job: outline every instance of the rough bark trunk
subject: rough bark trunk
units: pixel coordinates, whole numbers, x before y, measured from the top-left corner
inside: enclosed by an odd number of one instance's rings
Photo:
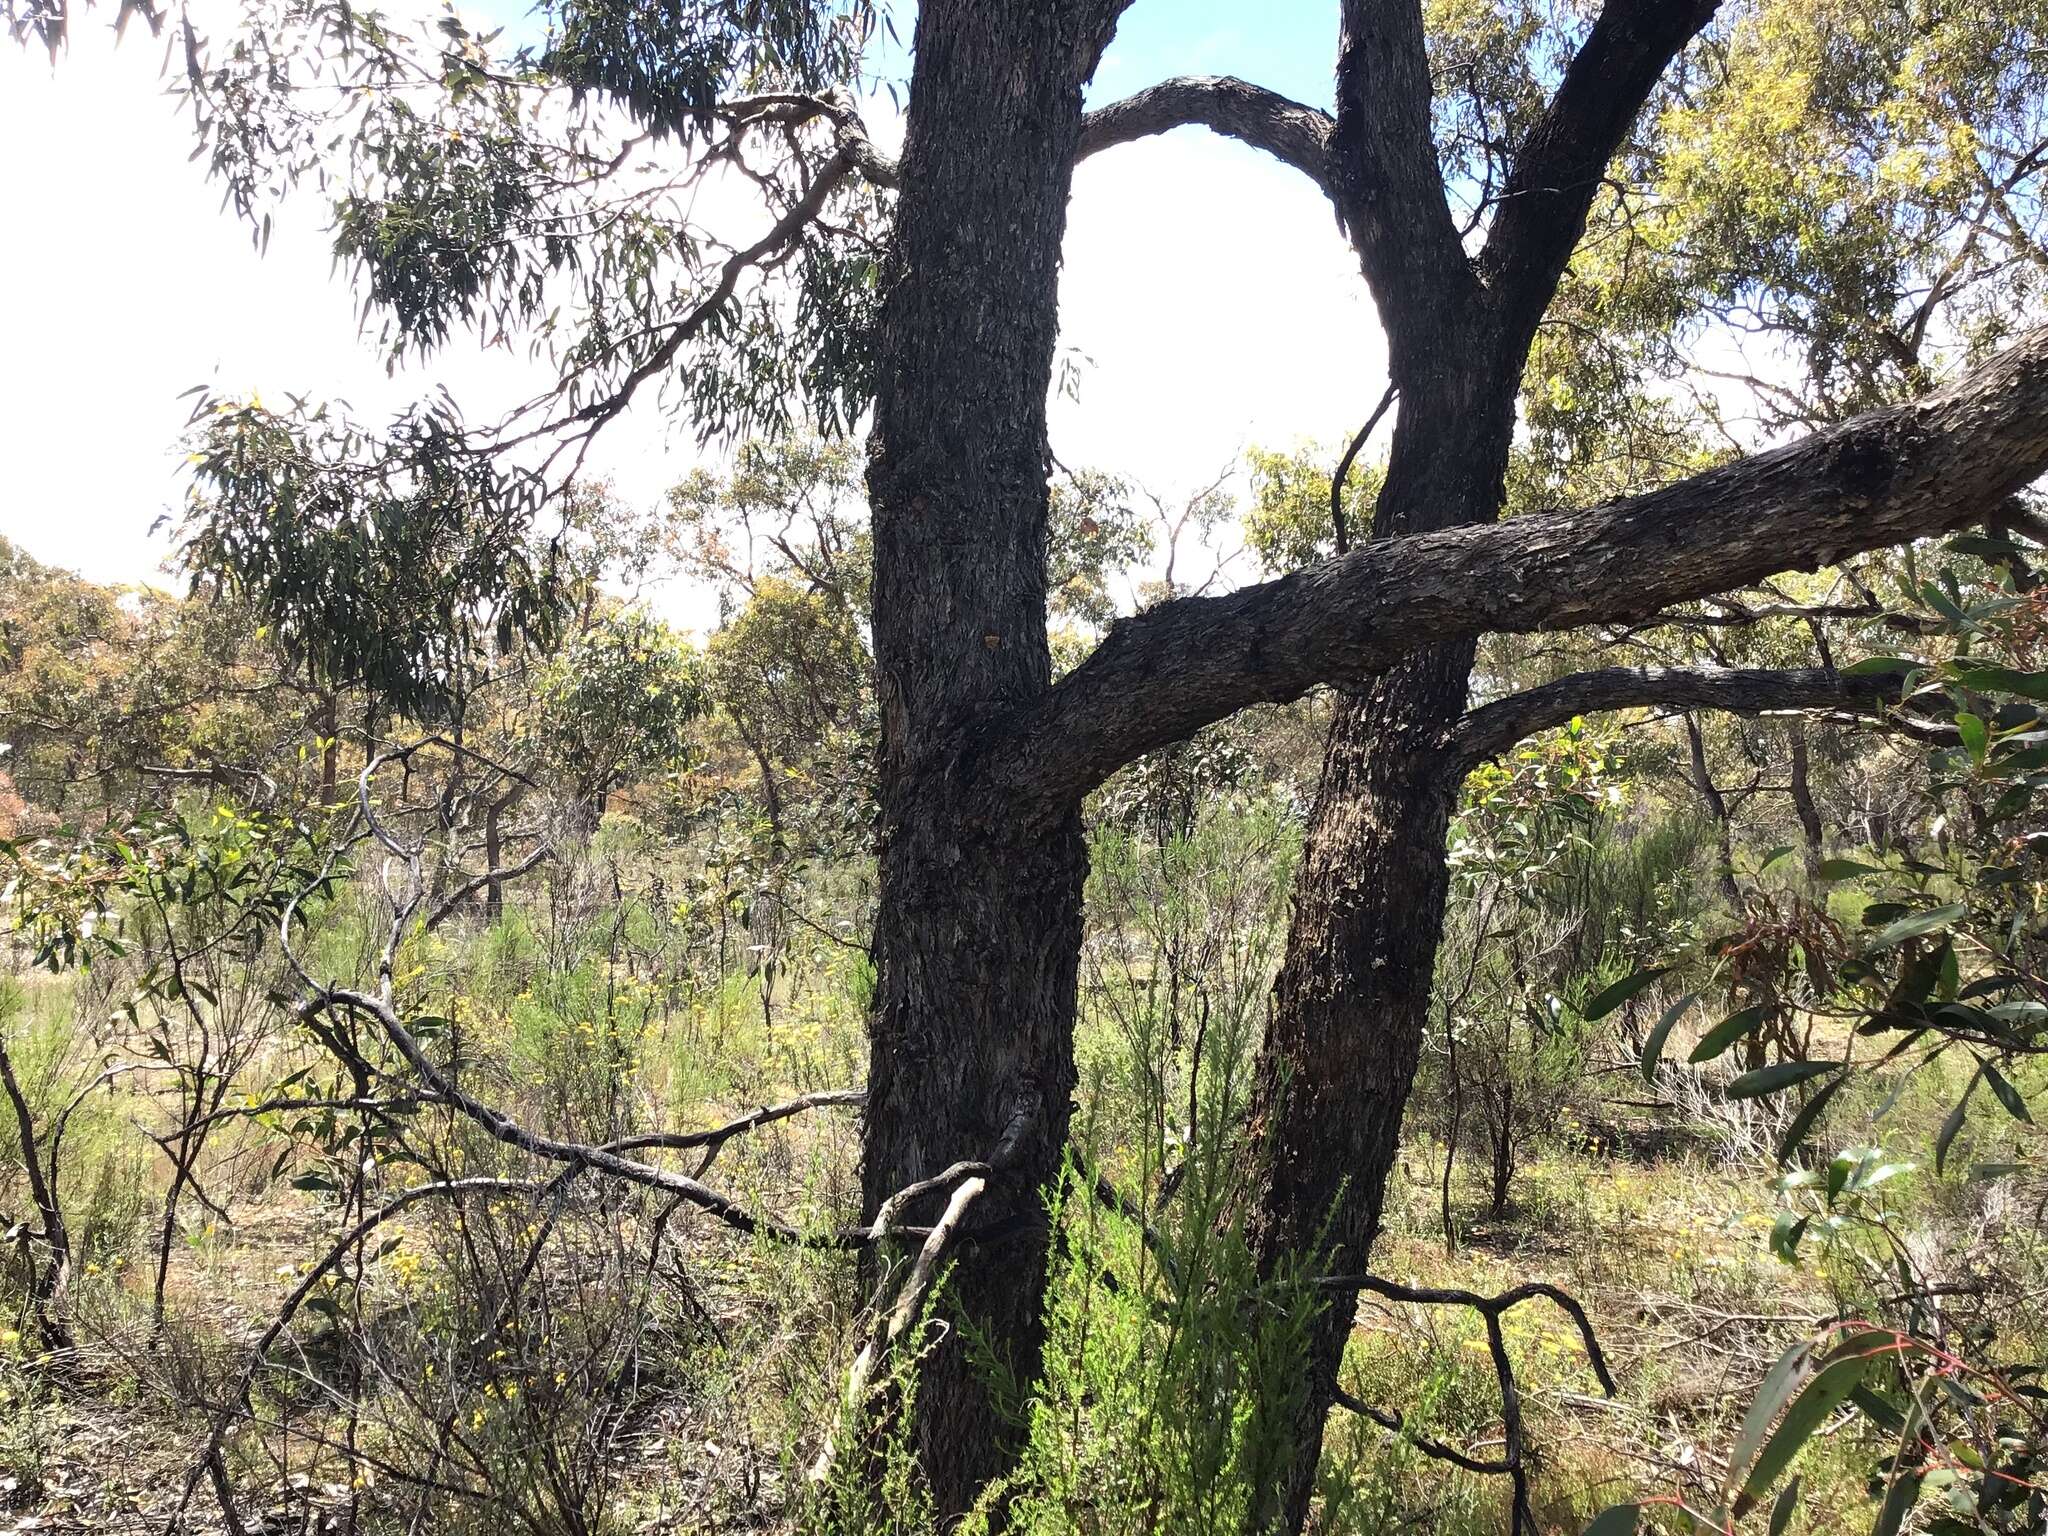
[[[1060,252],[1085,79],[1104,41],[1106,6],[929,0],[920,7],[899,202],[879,336],[880,370],[868,473],[875,539],[875,648],[881,720],[878,969],[862,1179],[868,1216],[894,1191],[964,1160],[985,1161],[1007,1137],[1014,1151],[972,1211],[983,1240],[961,1246],[942,1308],[953,1326],[918,1362],[915,1444],[940,1517],[960,1514],[1011,1458],[1017,1437],[966,1344],[970,1335],[1028,1382],[1039,1362],[1045,1235],[1040,1189],[1056,1175],[1072,1106],[1072,1030],[1085,858],[1077,808],[1032,825],[991,795],[971,764],[975,723],[1043,694],[1051,682],[1045,608],[1048,454],[1045,417],[1053,359]],[[909,1215],[929,1221],[944,1192]]]
[[[1336,118],[1330,139],[1333,196],[1381,315],[1402,407],[1373,530],[1375,540],[1494,520],[1501,505],[1516,395],[1530,344],[1610,159],[1664,67],[1711,16],[1716,0],[1610,0],[1523,144],[1479,261],[1472,263],[1446,205],[1431,133],[1431,84],[1422,8],[1410,0],[1342,0]],[[1470,640],[1433,645],[1402,659],[1345,706],[1333,726],[1267,1036],[1253,1111],[1264,1162],[1253,1231],[1263,1269],[1320,1238],[1324,1261],[1347,1273],[1366,1270],[1424,1031],[1448,885],[1445,837],[1468,759],[1442,746],[1464,710],[1476,644]],[[1274,1500],[1290,1531],[1304,1526],[1355,1298],[1336,1298],[1314,1327],[1308,1389],[1295,1420],[1295,1461]]]
[[[1262,1053],[1253,1124],[1262,1159],[1251,1231],[1259,1263],[1268,1273],[1313,1251],[1332,1272],[1362,1271],[1380,1226],[1383,1199],[1417,1062],[1448,881],[1443,845],[1459,781],[1443,772],[1429,745],[1443,722],[1442,701],[1463,696],[1470,645],[1432,650],[1346,703],[1330,740],[1308,846],[1297,880],[1295,912]],[[1323,1431],[1354,1310],[1349,1296],[1331,1302],[1313,1327],[1307,1368],[1311,1384],[1290,1432],[1296,1453],[1287,1483],[1272,1493],[1290,1531],[1302,1528],[1313,1493]]]
[[[1252,1216],[1254,1251],[1266,1274],[1313,1251],[1332,1272],[1363,1272],[1377,1232],[1424,1031],[1448,885],[1446,837],[1467,761],[1440,745],[1465,708],[1476,644],[1467,640],[1420,649],[1346,700],[1333,723],[1262,1054],[1253,1111],[1254,1141],[1260,1153]],[[1454,377],[1444,360],[1487,350],[1484,336],[1468,335],[1395,362],[1403,403],[1373,530],[1376,539],[1493,518],[1500,504],[1513,416],[1513,388],[1478,372]],[[1299,1531],[1309,1511],[1327,1416],[1353,1314],[1352,1297],[1328,1305],[1311,1332],[1308,1391],[1289,1431],[1296,1450],[1289,1475],[1259,1518]],[[1446,315],[1437,333],[1447,342],[1463,328]]]

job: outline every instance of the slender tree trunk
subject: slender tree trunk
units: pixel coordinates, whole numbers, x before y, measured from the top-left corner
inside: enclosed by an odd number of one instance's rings
[[[1688,712],[1684,717],[1691,773],[1696,788],[1714,826],[1717,852],[1717,884],[1733,915],[1740,917],[1743,907],[1742,893],[1735,876],[1732,831],[1732,815],[1726,797],[1715,782],[1706,756],[1704,738],[1696,717]]]
[[[774,847],[781,848],[784,841],[781,795],[774,766],[764,747],[742,727],[739,731],[742,740],[755,760],[761,786],[763,814],[768,822],[771,842]]]
[[[336,800],[339,772],[339,690],[329,689],[322,698],[316,720],[316,730],[321,740],[321,759],[319,789],[319,804],[324,807],[333,805]]]
[[[494,870],[504,867],[504,818],[523,795],[526,786],[515,784],[506,794],[488,803],[485,813],[485,869]],[[504,881],[497,879],[487,881],[484,891],[484,918],[487,926],[494,926],[503,919],[505,894]]]
[[[1048,453],[1045,416],[1054,349],[1060,249],[1081,113],[1081,87],[1108,36],[1108,5],[929,0],[919,8],[902,183],[879,336],[880,369],[868,472],[875,541],[875,648],[881,717],[878,1001],[872,1024],[862,1195],[870,1217],[890,1193],[954,1164],[1006,1155],[969,1222],[983,1239],[960,1247],[943,1309],[954,1325],[919,1361],[916,1444],[940,1517],[960,1514],[1012,1457],[1017,1437],[966,1345],[970,1334],[1028,1383],[1038,1367],[1046,1238],[1041,1191],[1058,1171],[1074,1089],[1072,1034],[1085,859],[1076,805],[1033,824],[975,780],[974,725],[1050,687],[1045,605]],[[944,1193],[911,1212],[911,1222],[932,1219]]]
[[[1812,793],[1808,736],[1804,719],[1795,715],[1788,725],[1790,760],[1789,778],[1791,795],[1804,838],[1804,864],[1809,879],[1817,879],[1825,855],[1824,827]]]
[[[4,1040],[0,1038],[0,1086],[13,1116],[31,1199],[41,1224],[41,1232],[23,1240],[23,1251],[28,1270],[27,1298],[45,1344],[52,1349],[69,1348],[71,1337],[63,1307],[71,1273],[72,1251],[53,1159],[46,1170],[45,1156],[31,1109],[14,1071]],[[32,1249],[39,1243],[48,1257],[39,1264]]]

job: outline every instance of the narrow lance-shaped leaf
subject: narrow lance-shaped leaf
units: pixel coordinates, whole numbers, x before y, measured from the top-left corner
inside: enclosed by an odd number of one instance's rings
[[[1688,1058],[1692,1064],[1699,1065],[1713,1060],[1722,1054],[1738,1040],[1748,1034],[1761,1022],[1764,1011],[1761,1005],[1753,1005],[1730,1014],[1704,1036]]]
[[[1761,1447],[1773,1421],[1810,1373],[1814,1345],[1803,1340],[1787,1348],[1767,1373],[1745,1417],[1729,1459],[1724,1497],[1731,1494]]]
[[[1740,1075],[1728,1084],[1726,1095],[1732,1099],[1745,1099],[1765,1096],[1837,1070],[1844,1064],[1836,1060],[1778,1062]]]
[[[1782,1420],[1761,1451],[1743,1484],[1743,1495],[1737,1504],[1738,1513],[1760,1500],[1820,1426],[1861,1382],[1869,1364],[1868,1356],[1859,1354],[1837,1359],[1823,1368],[1788,1407]]]
[[[2025,1101],[2015,1086],[1988,1060],[1982,1064],[1983,1076],[2002,1105],[2014,1118],[2024,1123],[2032,1123],[2031,1114]]]
[[[1597,1515],[1584,1529],[1582,1536],[1632,1536],[1638,1527],[1639,1506],[1631,1503],[1612,1507]]]
[[[1582,1011],[1582,1016],[1589,1022],[1604,1018],[1667,972],[1670,967],[1654,967],[1639,971],[1606,987],[1589,1000]]]
[[[1650,1031],[1645,1041],[1641,1061],[1641,1074],[1645,1083],[1654,1086],[1656,1072],[1672,1029],[1697,1001],[1697,993],[1688,992],[1667,1008]]]
[[[1795,1476],[1788,1482],[1773,1505],[1768,1528],[1769,1536],[1784,1536],[1797,1507],[1801,1490],[1801,1478]]]
[[[1779,1143],[1776,1154],[1779,1165],[1788,1163],[1817,1122],[1826,1105],[1848,1079],[1849,1074],[1842,1073],[1823,1085],[1796,1114]]]
[[[1884,1500],[1872,1529],[1872,1536],[1897,1536],[1906,1516],[1918,1500],[1920,1489],[1919,1471],[1913,1464],[1921,1433],[1927,1421],[1926,1407],[1917,1389],[1910,1394],[1908,1411],[1899,1428],[1899,1442]]]
[[[1935,1143],[1935,1157],[1937,1176],[1944,1171],[1946,1156],[1965,1122],[1969,1100],[1983,1075],[1983,1064],[1976,1070],[1941,1127]]]
[[[1963,918],[1968,913],[1964,904],[1951,904],[1900,919],[1884,928],[1872,939],[1867,947],[1868,952],[1877,952],[1892,947],[1911,938],[1920,936],[1946,926]]]

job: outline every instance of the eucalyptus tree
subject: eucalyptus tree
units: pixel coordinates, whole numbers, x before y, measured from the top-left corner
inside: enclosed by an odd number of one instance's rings
[[[1690,0],[1426,7],[1421,0],[1339,0],[1333,112],[1231,78],[1173,79],[1088,111],[1082,98],[1130,0],[927,0],[917,9],[901,156],[880,152],[859,115],[862,54],[878,23],[864,0],[550,0],[537,40],[479,35],[453,15],[417,36],[340,0],[259,0],[217,38],[172,17],[201,148],[233,205],[263,228],[273,195],[319,177],[333,208],[336,250],[395,357],[431,354],[460,332],[531,341],[556,381],[505,420],[475,423],[438,398],[376,426],[324,405],[200,402],[196,535],[288,605],[302,642],[429,692],[434,673],[388,640],[415,549],[452,575],[420,615],[514,629],[548,623],[545,516],[604,426],[654,395],[711,437],[812,418],[830,432],[866,423],[879,793],[879,905],[862,1191],[869,1221],[903,1210],[959,1237],[947,1302],[959,1325],[917,1357],[915,1448],[940,1513],[966,1509],[1015,1444],[990,1377],[1034,1374],[1047,1237],[1040,1191],[1060,1173],[1075,1082],[1072,1043],[1084,865],[1080,800],[1120,766],[1246,707],[1332,686],[1341,693],[1270,1027],[1256,1122],[1266,1162],[1253,1225],[1267,1262],[1323,1239],[1337,1268],[1363,1269],[1421,1035],[1446,886],[1444,832],[1466,767],[1559,715],[1646,702],[1785,707],[1871,693],[1830,673],[1601,671],[1466,713],[1478,637],[1655,618],[1669,605],[1992,517],[2048,464],[2048,331],[2027,331],[1938,390],[1898,404],[1889,385],[1842,396],[1867,413],[1640,494],[1498,522],[1525,367],[1554,301],[1593,307],[1592,333],[1655,334],[1656,316],[1582,290],[1575,261],[1608,187],[1661,166],[1637,119],[1678,59],[1669,124],[1749,20],[1799,9]],[[1380,311],[1399,408],[1370,526],[1330,557],[1231,593],[1173,599],[1114,625],[1090,657],[1055,682],[1048,649],[1048,439],[1065,212],[1078,160],[1180,126],[1202,126],[1262,149],[1325,195]],[[1320,1319],[1295,1468],[1263,1514],[1302,1520],[1349,1309],[1335,1304]],[[758,230],[722,240],[691,197],[727,169],[757,197]],[[17,33],[61,41],[67,0],[0,0]],[[1983,26],[2036,36],[2004,12]],[[2024,73],[2039,46],[1999,56]]]
[[[1372,531],[1381,538],[1492,520],[1507,503],[1518,390],[1529,432],[1519,492],[1549,452],[1553,483],[1666,484],[1644,506],[1710,492],[1696,515],[1734,546],[1748,538],[1745,476],[1775,473],[1770,455],[1696,473],[1701,452],[1733,448],[1724,385],[1774,425],[1817,427],[1923,390],[1940,367],[2006,339],[2040,301],[2043,89],[2040,8],[1613,2],[1588,21],[1547,5],[1345,6],[1335,119],[1316,121],[1332,199],[1380,307],[1400,409]],[[1263,1064],[1262,1253],[1268,1264],[1323,1231],[1337,1268],[1365,1269],[1426,1017],[1445,886],[1444,836],[1461,781],[1476,759],[1574,713],[1626,703],[1753,710],[1851,702],[1827,671],[1594,669],[1466,713],[1475,648],[1464,637],[1418,650],[1348,694],[1332,733]],[[1328,1395],[1351,1319],[1341,1304],[1325,1317],[1285,1510],[1292,1526],[1305,1517]],[[1853,424],[1823,432],[1832,493],[1858,502]],[[1634,583],[1640,566],[1578,567],[1590,582]],[[1740,361],[1754,332],[1766,361]],[[1666,619],[1654,599],[1631,618]],[[1997,520],[1998,497],[1971,510]]]

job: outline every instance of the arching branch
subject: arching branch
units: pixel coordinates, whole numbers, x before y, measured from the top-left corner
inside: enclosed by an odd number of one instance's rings
[[[1498,1462],[1481,1462],[1436,1441],[1415,1440],[1422,1453],[1483,1474],[1509,1476],[1513,1487],[1511,1536],[1532,1536],[1540,1529],[1533,1514],[1521,1396],[1501,1321],[1506,1312],[1531,1300],[1548,1299],[1564,1311],[1576,1327],[1596,1378],[1609,1399],[1618,1392],[1596,1334],[1580,1302],[1559,1288],[1544,1282],[1529,1282],[1492,1297],[1465,1290],[1404,1285],[1367,1274],[1328,1276],[1320,1282],[1324,1288],[1354,1296],[1362,1290],[1388,1299],[1424,1305],[1450,1305],[1470,1308],[1481,1314],[1502,1397],[1502,1424],[1505,1454]],[[1408,1433],[1400,1415],[1375,1410],[1338,1388],[1337,1400],[1397,1433]]]
[[[1085,158],[1101,150],[1186,126],[1200,126],[1263,151],[1307,176],[1327,196],[1334,196],[1327,145],[1336,124],[1328,114],[1261,87],[1230,77],[1175,77],[1085,115],[1077,158]]]
[[[2044,327],[1942,391],[1652,492],[1595,507],[1380,541],[1292,574],[1221,596],[1170,601],[1118,625],[1084,665],[998,726],[965,743],[966,765],[997,792],[1056,811],[1125,763],[1254,703],[1290,700],[1320,684],[1356,682],[1425,643],[1492,632],[1531,632],[1629,620],[1789,569],[1814,569],[1856,554],[1972,523],[2048,469],[2048,329]]]

